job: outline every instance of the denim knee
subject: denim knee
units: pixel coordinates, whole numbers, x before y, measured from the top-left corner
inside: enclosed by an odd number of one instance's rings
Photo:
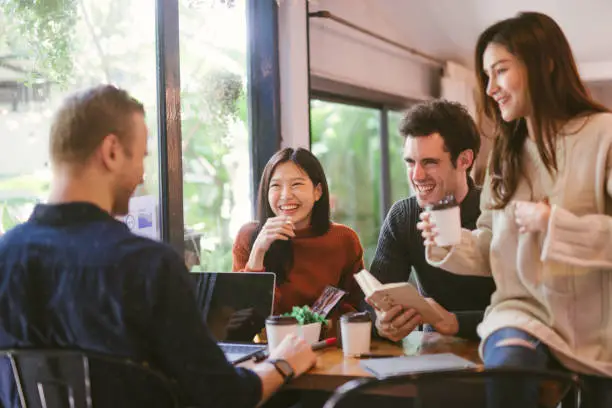
[[[528,333],[516,328],[509,328],[498,329],[488,337],[484,345],[484,362],[486,367],[521,367],[539,369],[545,369],[549,361],[547,347],[538,339]]]

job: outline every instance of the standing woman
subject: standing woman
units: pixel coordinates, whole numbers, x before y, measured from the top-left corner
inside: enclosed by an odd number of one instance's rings
[[[290,312],[293,306],[312,305],[328,284],[348,291],[348,296],[341,306],[341,311],[355,310],[364,296],[352,275],[363,269],[363,250],[357,234],[348,227],[330,221],[330,200],[327,181],[321,164],[311,152],[305,149],[285,148],[274,155],[267,164],[262,175],[258,197],[258,220],[242,226],[233,246],[233,271],[267,271],[276,273],[276,285],[274,313]]]
[[[482,340],[481,349],[486,367],[515,366],[534,368],[562,367],[582,374],[591,391],[582,401],[598,407],[612,406],[612,222],[612,114],[591,99],[580,78],[568,41],[554,20],[540,13],[526,12],[497,23],[485,30],[478,39],[475,58],[482,106],[487,117],[495,123],[497,130],[481,201],[484,207],[475,232],[463,231],[462,242],[454,247],[437,247],[433,240],[437,231],[426,213],[420,226],[428,247],[427,254],[429,263],[459,274],[493,275],[497,288],[485,317],[478,330]]]

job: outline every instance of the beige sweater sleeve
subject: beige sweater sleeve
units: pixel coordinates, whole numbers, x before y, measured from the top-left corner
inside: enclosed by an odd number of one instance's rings
[[[492,212],[485,207],[489,202],[489,183],[487,178],[481,194],[481,214],[477,222],[477,229],[472,231],[463,229],[461,243],[450,248],[446,247],[430,246],[426,248],[426,260],[432,265],[456,274],[464,275],[485,276],[491,275],[491,267],[489,258],[492,235]]]
[[[554,206],[549,221],[548,230],[541,253],[541,260],[561,262],[576,266],[594,268],[612,268],[612,217],[602,214],[578,216],[560,207]],[[608,189],[609,195],[612,189]],[[607,182],[610,188],[610,181]]]
[[[605,214],[609,210],[612,193],[612,137],[606,137],[592,148],[596,151],[590,161],[597,169],[593,182],[595,186],[595,193],[598,197],[598,214],[587,214],[579,216],[566,209],[559,206],[553,206],[549,219],[547,231],[541,253],[541,260],[565,263],[574,266],[592,268],[612,268],[612,216]],[[609,135],[612,131],[607,125],[603,131]],[[582,200],[581,194],[574,194],[574,200]]]

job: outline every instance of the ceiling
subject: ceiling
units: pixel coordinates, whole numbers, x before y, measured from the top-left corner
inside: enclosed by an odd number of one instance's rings
[[[612,0],[585,0],[581,2],[574,0],[432,0],[364,0],[368,7],[374,7],[382,24],[376,25],[392,27],[393,35],[406,44],[442,59],[455,61],[467,66],[473,66],[472,59],[473,49],[478,36],[486,27],[499,20],[510,17],[521,11],[538,11],[549,15],[557,21],[567,36],[579,63],[595,63],[612,61],[612,46],[609,41],[612,36]]]

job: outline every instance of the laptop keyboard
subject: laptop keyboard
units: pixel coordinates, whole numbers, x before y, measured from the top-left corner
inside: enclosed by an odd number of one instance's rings
[[[256,352],[262,350],[266,349],[266,345],[247,344],[221,343],[218,343],[219,347],[221,348],[229,362],[233,362],[245,356]]]

